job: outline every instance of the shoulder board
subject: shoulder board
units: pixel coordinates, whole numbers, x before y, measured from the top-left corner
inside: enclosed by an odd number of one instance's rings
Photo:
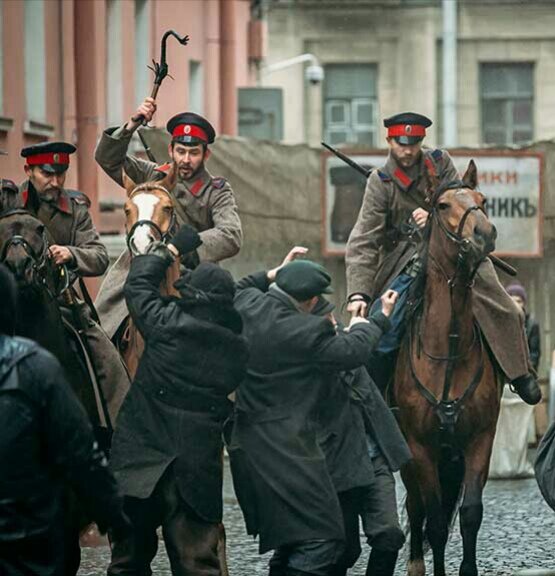
[[[171,163],[166,163],[162,165],[160,165],[155,167],[155,170],[164,173],[168,173],[171,167]]]
[[[218,177],[216,178],[212,178],[212,179],[211,183],[214,188],[218,189],[222,189],[228,181],[224,178],[222,177]]]
[[[430,154],[434,161],[438,162],[442,159],[443,155],[443,151],[440,149],[434,149]]]
[[[377,173],[382,182],[390,182],[391,180],[391,179],[386,173],[381,171],[382,170],[377,170]]]
[[[91,202],[87,195],[82,192],[75,190],[66,190],[65,191],[68,197],[77,204],[81,205],[85,205],[90,208]]]

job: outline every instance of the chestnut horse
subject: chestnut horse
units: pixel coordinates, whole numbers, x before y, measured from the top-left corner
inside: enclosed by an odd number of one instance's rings
[[[400,350],[395,373],[394,394],[399,409],[400,423],[415,460],[402,473],[407,492],[407,508],[410,526],[409,576],[425,576],[425,565],[423,556],[424,532],[432,550],[435,576],[445,576],[445,553],[450,523],[454,519],[460,500],[460,526],[463,542],[463,557],[459,576],[477,576],[476,542],[483,515],[482,494],[486,482],[500,404],[501,385],[473,315],[472,290],[473,280],[479,266],[495,246],[496,230],[485,214],[485,197],[476,190],[477,174],[475,163],[471,161],[463,179],[438,189],[436,181],[432,182],[430,197],[431,213],[422,244],[423,275],[414,282],[420,285],[420,304],[412,304],[406,334]]]
[[[177,180],[177,172],[173,167],[162,180],[137,185],[123,172],[123,181],[127,194],[127,200],[124,207],[126,220],[127,244],[131,257],[144,253],[149,245],[155,241],[168,242],[176,230],[178,225],[172,192]],[[144,347],[144,340],[129,318],[125,329],[119,331],[120,335],[117,345],[132,379],[134,378]],[[173,286],[180,274],[180,264],[177,259],[168,269],[165,280],[160,287],[162,295],[179,295]],[[218,545],[218,552],[221,576],[229,576],[226,557],[226,538],[224,525],[221,523]]]

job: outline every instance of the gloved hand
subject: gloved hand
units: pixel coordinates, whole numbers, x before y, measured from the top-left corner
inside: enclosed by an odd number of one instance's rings
[[[192,227],[188,225],[182,225],[171,240],[170,244],[176,248],[180,255],[184,255],[193,251],[201,245],[202,241],[197,231]]]

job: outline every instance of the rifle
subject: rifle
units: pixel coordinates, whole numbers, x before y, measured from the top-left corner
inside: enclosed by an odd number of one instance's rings
[[[153,66],[148,66],[154,73],[155,75],[153,87],[151,93],[151,98],[156,99],[158,91],[162,82],[168,74],[168,67],[166,59],[166,46],[169,36],[175,37],[180,44],[186,46],[189,40],[188,35],[180,36],[173,30],[169,30],[164,33],[161,42],[161,48],[160,61],[158,64],[153,58],[152,62]],[[144,126],[146,123],[143,115],[137,115],[131,118],[134,122],[138,122],[142,120]]]
[[[367,179],[370,175],[373,168],[365,168],[338,150],[324,142],[320,144],[339,158],[344,162],[360,173]]]

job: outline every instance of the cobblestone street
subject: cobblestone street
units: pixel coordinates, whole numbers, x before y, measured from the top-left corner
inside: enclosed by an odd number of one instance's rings
[[[543,501],[534,479],[509,481],[490,481],[486,487],[484,521],[479,535],[478,548],[479,569],[482,576],[509,576],[522,569],[542,568],[555,570],[555,550],[554,546],[555,524],[555,514]],[[229,567],[231,576],[266,576],[269,555],[259,557],[257,544],[245,534],[241,512],[235,498],[227,468],[225,490],[225,521],[227,533]],[[94,576],[105,573],[109,558],[109,547],[103,546],[98,548],[84,548],[80,576]],[[448,546],[448,575],[455,576],[458,572],[458,567],[462,554],[461,540],[457,528]],[[160,551],[153,565],[154,575],[171,576],[161,541]],[[356,566],[349,573],[353,576],[363,576],[365,572],[368,550],[364,551]],[[404,575],[406,570],[402,559],[398,564],[397,575]],[[428,557],[428,575],[431,571],[431,561]]]

